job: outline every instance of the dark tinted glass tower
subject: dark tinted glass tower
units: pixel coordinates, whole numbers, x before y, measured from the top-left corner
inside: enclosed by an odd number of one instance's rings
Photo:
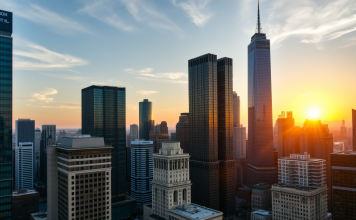
[[[0,101],[0,161],[0,198],[1,196],[0,205],[0,219],[11,219],[11,202],[12,170],[12,52],[12,47],[13,43],[12,34],[12,13],[10,12],[0,10],[0,80]]]
[[[189,152],[191,156],[190,163],[190,175],[192,183],[192,202],[201,205],[217,210],[220,210],[219,199],[219,173],[218,150],[218,114],[217,91],[217,56],[212,54],[205,54],[205,55],[192,59],[188,61],[189,77]]]
[[[218,120],[218,149],[219,171],[219,183],[220,209],[224,214],[224,216],[228,216],[234,214],[235,210],[235,162],[233,156],[233,82],[233,63],[231,58],[225,58],[227,57],[217,60],[217,88]]]
[[[46,185],[47,183],[47,147],[54,145],[55,145],[56,141],[56,125],[42,125],[42,131],[40,145],[40,179],[42,183]]]
[[[144,99],[143,101],[139,103],[139,138],[142,140],[149,140],[149,133],[152,128],[152,127],[154,124],[153,120],[152,107],[152,102],[149,102],[148,99]]]
[[[253,185],[260,183],[265,183],[272,184],[277,182],[277,170],[274,166],[273,134],[272,115],[272,102],[271,79],[270,43],[266,36],[262,31],[260,23],[259,8],[258,11],[258,20],[256,32],[251,38],[251,42],[248,46],[248,147],[247,160],[248,164],[247,171],[247,184],[251,189]]]
[[[112,177],[111,181],[112,191],[112,202],[115,202],[124,200],[126,195],[126,114],[126,105],[125,88],[105,86],[96,86],[95,85],[82,89],[82,135],[88,134],[99,137],[104,137],[105,145],[110,145],[113,147],[112,152]]]
[[[180,142],[180,145],[183,150],[184,153],[189,153],[189,113],[181,113],[181,116],[179,117],[179,121],[176,125],[176,141]]]

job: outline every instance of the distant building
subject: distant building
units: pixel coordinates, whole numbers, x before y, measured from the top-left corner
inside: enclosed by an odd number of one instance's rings
[[[32,189],[33,187],[34,178],[33,173],[33,143],[31,142],[19,142],[18,146],[15,149],[15,177],[16,175],[15,189],[17,190]]]
[[[105,145],[103,137],[92,137],[84,135],[85,136],[63,137],[60,146],[52,146],[47,149],[48,163],[48,202],[47,206],[48,212],[48,219],[52,220],[77,219],[92,219],[99,217],[107,219],[111,219],[111,190],[112,186],[111,181],[111,151],[112,147]]]
[[[179,145],[179,142],[164,142],[161,150],[157,154],[153,154],[153,166],[154,168],[152,186],[152,205],[144,205],[144,220],[170,219],[171,220],[206,220],[222,220],[223,214],[224,213],[191,203],[191,184],[189,176],[189,154],[183,152]]]
[[[233,95],[233,127],[240,127],[240,98],[234,90]]]
[[[137,124],[133,124],[131,125],[130,126],[130,135],[134,137],[133,141],[134,140],[139,138],[139,133],[138,126]]]
[[[340,128],[340,137],[343,138],[347,138],[347,129],[345,125],[345,120],[342,120],[342,124]]]
[[[176,141],[176,133],[171,133],[171,137],[170,140],[172,141]]]
[[[310,158],[310,154],[304,153],[306,154],[291,154],[290,157],[285,157],[278,159],[278,175],[279,183],[283,183],[289,185],[296,185],[312,187],[319,187],[326,186],[326,162],[324,159],[320,159]]]
[[[347,149],[347,145],[345,148],[344,143],[345,142],[333,142],[333,153],[341,152],[349,150]]]
[[[286,112],[282,111],[281,115],[279,115],[274,128],[274,132],[276,132],[274,135],[276,145],[274,146],[278,152],[278,157],[284,157],[289,156],[289,154],[297,153],[293,147],[291,148],[286,146],[287,144],[287,138],[291,138],[293,134],[294,124],[294,120],[292,112],[287,112],[287,117],[285,117],[285,113]]]
[[[42,125],[42,129],[40,145],[40,179],[44,185],[47,185],[47,165],[46,167],[47,161],[47,147],[55,145],[56,141],[56,125]]]
[[[126,146],[131,146],[131,142],[137,140],[135,139],[139,139],[135,137],[137,136],[131,135],[127,135],[126,140]]]
[[[236,191],[237,193],[237,189],[243,184],[246,184],[247,161],[246,158],[246,127],[234,127],[233,130],[233,155],[235,162],[235,181]]]
[[[356,193],[356,184],[355,180],[356,176],[356,151],[346,151],[344,152],[333,153],[330,155],[331,159],[331,164],[332,186],[329,188],[332,188],[333,218],[335,220],[356,219],[355,205]]]
[[[160,125],[160,133],[163,134],[168,134],[168,129],[167,122],[166,121],[162,121]]]
[[[40,176],[40,150],[41,134],[41,130],[40,128],[36,128],[35,131],[35,141],[34,145],[35,157],[35,165],[34,170],[35,168],[35,174],[34,176],[37,181],[39,180]]]
[[[264,210],[256,210],[251,213],[251,220],[272,220],[272,213],[268,211]]]
[[[184,153],[189,153],[189,113],[181,113],[180,117],[179,115],[179,120],[177,124],[176,125],[176,141],[180,142],[180,145],[183,150]]]
[[[143,208],[143,204],[147,204],[152,203],[152,188],[151,184],[153,177],[153,164],[152,160],[153,150],[153,141],[147,141],[137,140],[131,142],[130,152],[131,154],[131,197],[137,201],[139,209],[142,210]]]
[[[325,186],[317,188],[313,187],[290,186],[283,184],[274,184],[271,189],[272,193],[272,216],[273,220],[298,219],[327,219],[327,187]]]
[[[149,99],[145,99],[141,102],[139,102],[139,138],[142,140],[149,140],[149,136],[151,128],[154,124],[153,119],[152,104],[153,103],[147,100]]]
[[[356,151],[356,110],[354,109],[352,109],[352,137],[353,151]]]
[[[31,218],[31,213],[35,213],[39,212],[39,200],[40,196],[38,192],[34,189],[25,189],[23,190],[16,190],[12,192],[12,220],[27,220]]]
[[[160,124],[156,124],[158,125],[155,125],[154,134],[161,134],[160,133],[160,129],[161,125]],[[152,132],[149,134],[153,134]]]
[[[150,134],[149,139],[151,141],[153,141],[153,153],[158,153],[162,146],[162,142],[168,141],[170,140],[170,136],[167,134]]]
[[[261,183],[253,186],[252,190],[251,201],[251,205],[252,211],[261,210],[259,209],[267,210],[271,209],[271,185],[263,183]]]

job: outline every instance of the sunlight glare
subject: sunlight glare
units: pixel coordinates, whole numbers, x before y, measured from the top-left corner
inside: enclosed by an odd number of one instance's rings
[[[318,117],[319,117],[320,113],[319,109],[313,108],[309,110],[308,115],[310,118],[315,119]]]

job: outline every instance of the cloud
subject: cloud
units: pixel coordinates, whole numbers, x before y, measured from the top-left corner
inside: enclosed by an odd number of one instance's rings
[[[137,112],[138,110],[138,105],[128,104],[127,103],[127,108],[131,111]]]
[[[178,72],[158,73],[153,73],[153,68],[147,68],[140,70],[135,70],[131,68],[127,68],[129,69],[125,69],[126,72],[134,75],[138,75],[138,77],[136,78],[143,79],[163,79],[168,82],[177,83],[187,83],[188,74],[182,72]]]
[[[103,85],[104,83],[92,81],[89,83],[94,84]]]
[[[39,6],[35,4],[23,5],[15,3],[12,1],[0,0],[1,5],[3,10],[8,10],[13,12],[15,16],[18,16],[39,24],[46,26],[50,28],[55,32],[63,35],[67,35],[72,34],[78,32],[89,32],[86,28],[71,18],[68,18],[68,15],[61,15]]]
[[[289,1],[277,0],[272,2],[267,11],[269,15],[267,22],[265,22],[265,30],[270,35],[271,43],[274,44],[278,44],[290,37],[299,37],[301,43],[316,44],[336,39],[341,37],[356,30],[356,16],[355,12],[356,8],[356,1],[352,0],[321,0],[317,1],[313,0]],[[262,9],[262,12],[267,10]]]
[[[81,105],[79,104],[73,103],[75,104],[71,103],[60,103],[62,104],[46,105],[36,105],[26,104],[26,106],[39,108],[54,109],[81,109]]]
[[[148,95],[158,93],[157,91],[150,91],[144,90],[140,90],[136,92],[136,93],[144,95]]]
[[[51,88],[47,88],[46,90],[38,93],[34,93],[31,98],[26,99],[32,101],[37,101],[47,103],[53,102],[53,98],[51,97],[46,97],[48,96],[57,94],[59,92],[55,89]]]
[[[43,75],[55,78],[57,78],[71,80],[81,81],[85,79],[85,77],[76,76],[70,75],[61,74],[47,73],[40,73]]]
[[[206,9],[206,8],[208,4],[211,0],[171,0],[173,4],[174,5],[181,8],[187,13],[190,18],[192,22],[201,27],[204,26],[207,21],[212,17],[212,13]]]
[[[15,55],[14,63],[14,67],[18,69],[32,70],[45,69],[55,69],[68,68],[72,68],[76,66],[80,66],[87,65],[88,61],[82,59],[71,55],[58,53],[50,50],[44,47],[28,41],[19,39],[15,43],[14,55]]]

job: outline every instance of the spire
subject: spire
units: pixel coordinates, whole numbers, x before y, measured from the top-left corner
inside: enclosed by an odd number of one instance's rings
[[[256,33],[262,33],[262,29],[260,19],[259,3],[259,2],[258,0],[258,20],[257,18],[258,21],[257,22]]]

